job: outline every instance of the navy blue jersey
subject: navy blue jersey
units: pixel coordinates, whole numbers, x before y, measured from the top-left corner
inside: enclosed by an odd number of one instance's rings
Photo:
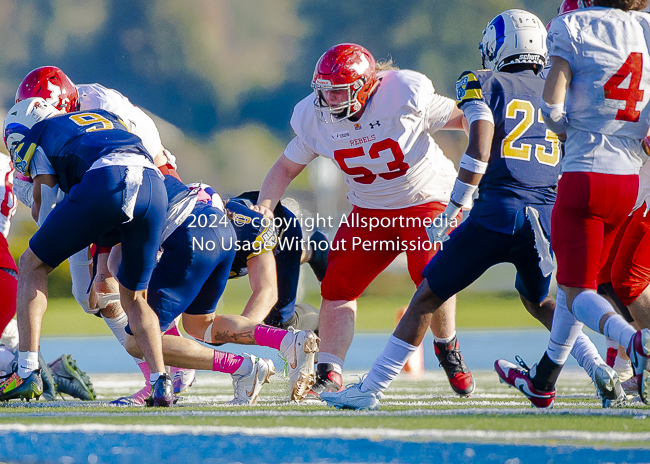
[[[237,238],[237,251],[231,269],[229,278],[235,278],[244,276],[248,274],[247,260],[253,257],[257,256],[266,252],[273,251],[277,244],[278,239],[277,232],[272,219],[266,218],[261,214],[254,211],[249,208],[252,203],[245,199],[236,198],[229,200],[226,204],[226,208],[229,213],[228,215],[235,230]]]
[[[545,81],[531,70],[515,73],[483,71],[464,71],[457,83],[457,103],[460,109],[469,102],[478,100],[486,103],[493,113],[494,121],[494,134],[487,170],[479,185],[479,195],[470,213],[470,219],[491,230],[512,234],[524,223],[526,206],[534,206],[539,212],[542,225],[546,231],[550,231],[550,214],[556,195],[555,191],[560,171],[560,145],[557,135],[547,129],[542,119],[539,104]]]
[[[14,152],[14,163],[17,170],[23,174],[29,176],[29,164],[37,149],[42,149],[56,173],[59,189],[68,194],[73,186],[81,182],[83,176],[93,163],[102,157],[112,153],[131,153],[144,156],[153,161],[143,145],[140,138],[130,133],[124,123],[115,115],[106,111],[98,109],[90,112],[75,112],[43,120],[34,125]]]

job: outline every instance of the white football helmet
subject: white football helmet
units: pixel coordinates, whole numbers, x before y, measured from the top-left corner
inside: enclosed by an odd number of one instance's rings
[[[55,107],[47,103],[43,98],[37,97],[33,97],[21,101],[13,106],[8,112],[5,118],[3,133],[5,145],[10,152],[19,144],[29,131],[37,122],[56,115],[61,114]]]
[[[499,71],[505,66],[515,64],[531,64],[538,65],[541,70],[545,65],[547,52],[546,41],[547,33],[543,22],[535,15],[526,11],[517,9],[512,9],[499,14],[484,28],[482,40],[479,46],[482,56],[484,68],[494,71]]]

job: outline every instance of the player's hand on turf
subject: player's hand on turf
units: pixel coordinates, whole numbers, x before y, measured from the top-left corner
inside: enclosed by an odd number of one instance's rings
[[[266,217],[272,218],[274,215],[272,211],[264,206],[255,204],[250,206],[250,209],[254,211],[264,215]]]

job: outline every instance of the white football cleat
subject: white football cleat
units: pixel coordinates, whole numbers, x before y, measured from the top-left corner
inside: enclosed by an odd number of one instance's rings
[[[173,368],[170,368],[174,392],[177,395],[186,391],[192,386],[195,381],[196,377],[196,371],[193,369],[188,369],[171,367]]]
[[[596,367],[593,379],[598,395],[601,400],[603,408],[616,407],[620,407],[625,405],[627,401],[627,397],[621,385],[621,383],[615,370],[605,364]]]
[[[292,401],[300,402],[307,394],[316,380],[314,361],[315,355],[319,350],[319,345],[320,339],[311,331],[300,331],[288,332],[294,337],[292,342],[282,352],[288,367],[291,390],[290,397]]]
[[[276,373],[273,362],[268,359],[259,358],[255,356],[247,354],[243,354],[244,357],[249,357],[252,362],[252,369],[250,373],[243,375],[231,374],[232,378],[234,391],[234,399],[225,404],[234,405],[240,405],[255,404],[258,396],[264,384],[269,382],[269,378]]]
[[[383,396],[382,392],[371,391],[363,392],[359,389],[363,382],[347,386],[346,388],[337,392],[324,392],[320,394],[321,400],[326,402],[329,407],[334,407],[338,409],[369,410],[376,410],[379,406],[380,400]]]

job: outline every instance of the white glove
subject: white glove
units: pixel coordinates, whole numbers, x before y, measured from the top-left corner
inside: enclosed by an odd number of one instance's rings
[[[16,196],[23,204],[29,208],[31,208],[33,203],[33,183],[28,181],[23,180],[16,177],[13,182],[13,191]]]
[[[430,225],[425,227],[428,236],[431,243],[443,243],[449,239],[447,233],[451,227],[455,227],[458,223],[457,217],[461,210],[461,207],[456,205],[450,201],[444,211],[436,217]]]
[[[445,211],[437,216],[434,220],[431,225],[425,227],[428,236],[431,243],[443,243],[449,239],[447,233],[451,227],[450,223],[453,218],[449,217]]]

